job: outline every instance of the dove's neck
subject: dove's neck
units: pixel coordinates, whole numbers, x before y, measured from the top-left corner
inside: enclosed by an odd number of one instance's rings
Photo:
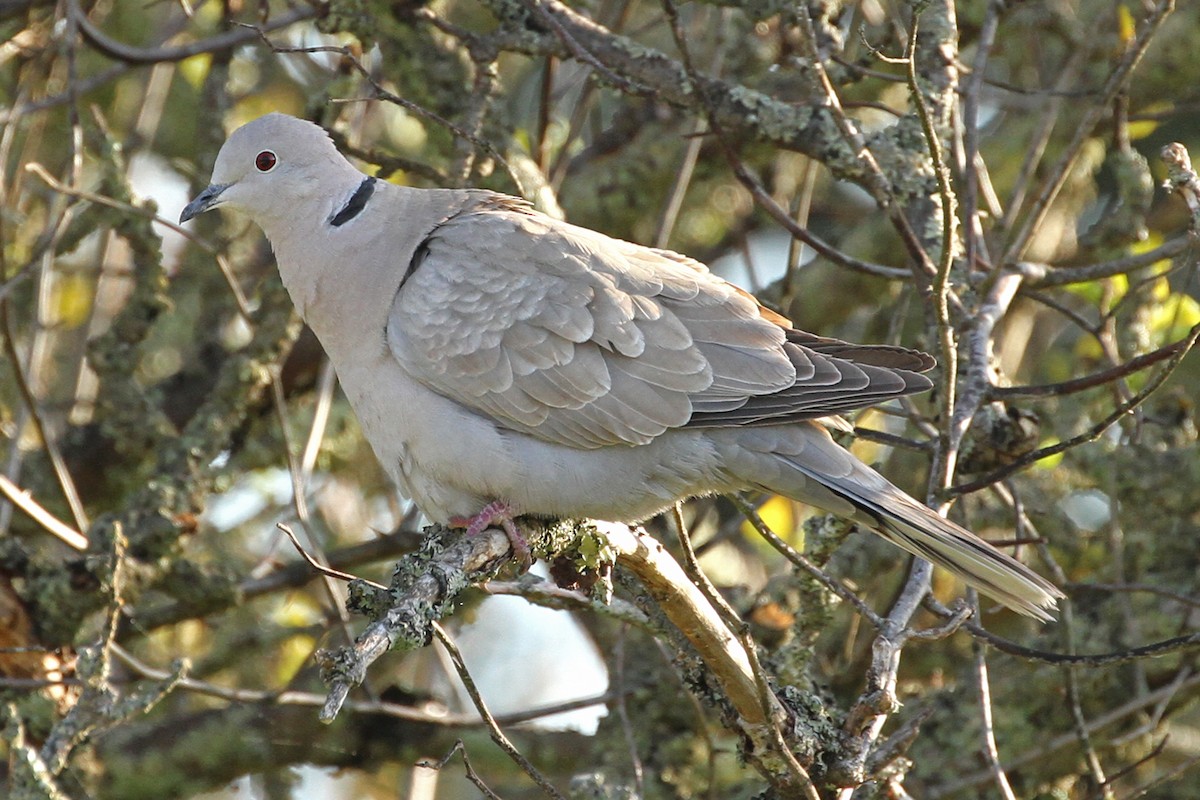
[[[306,177],[293,182],[287,193],[255,207],[252,216],[278,251],[280,244],[309,239],[325,232],[331,219],[349,202],[367,176],[339,156],[336,161],[323,162]]]
[[[309,324],[337,363],[334,351],[346,348],[349,355],[373,341],[384,347],[386,321],[402,279],[423,239],[436,227],[470,202],[471,192],[462,191],[413,189],[375,181],[366,200],[360,190],[365,176],[356,172],[329,194],[332,199],[296,211],[307,223],[276,231],[266,219],[260,224],[272,243],[283,282],[302,317]],[[334,225],[340,214],[343,221]]]

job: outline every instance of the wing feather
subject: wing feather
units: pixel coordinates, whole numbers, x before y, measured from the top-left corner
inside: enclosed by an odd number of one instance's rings
[[[930,356],[903,348],[853,344],[793,330],[787,321],[688,257],[616,240],[539,215],[513,199],[480,191],[420,244],[422,256],[397,293],[387,324],[387,344],[404,369],[429,387],[512,430],[576,448],[645,444],[671,428],[770,424],[826,416],[928,388],[930,381],[918,374],[934,365]]]

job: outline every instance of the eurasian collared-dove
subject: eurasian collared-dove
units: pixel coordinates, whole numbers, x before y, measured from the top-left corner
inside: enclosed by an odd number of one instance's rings
[[[520,515],[635,521],[646,519],[685,497],[754,488],[784,495],[852,519],[906,550],[939,565],[1018,612],[1045,619],[1061,592],[1030,569],[914,500],[832,441],[817,419],[930,388],[931,356],[898,347],[857,345],[807,334],[687,256],[616,240],[539,214],[521,200],[487,191],[412,189],[367,177],[342,157],[321,127],[286,115],[271,113],[236,130],[218,153],[211,185],[182,210],[181,222],[218,205],[243,211],[262,228],[274,248],[284,284],[300,313],[322,342],[373,450],[391,476],[433,522],[481,526]]]

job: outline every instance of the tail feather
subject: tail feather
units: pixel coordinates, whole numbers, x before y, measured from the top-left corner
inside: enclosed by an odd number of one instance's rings
[[[966,529],[940,516],[915,500],[835,444],[821,431],[819,437],[813,436],[802,453],[786,456],[775,454],[801,473],[856,509],[855,520],[899,547],[944,569],[1018,613],[1045,621],[1053,619],[1050,612],[1064,595],[1057,587],[1017,560],[1005,554]],[[840,457],[840,469],[818,469],[822,457]],[[808,491],[781,493],[799,495],[812,494]]]
[[[915,502],[899,502],[893,497],[887,510],[878,508],[878,504],[860,505],[869,517],[868,526],[884,538],[911,553],[947,570],[965,582],[1019,613],[1045,621],[1053,619],[1049,612],[1063,595],[1059,589],[1017,560],[1005,554],[972,533]],[[900,500],[909,501],[904,495]]]

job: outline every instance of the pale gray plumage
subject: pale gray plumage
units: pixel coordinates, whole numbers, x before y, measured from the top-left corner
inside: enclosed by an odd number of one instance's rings
[[[367,178],[342,157],[319,126],[274,113],[239,128],[220,150],[211,186],[183,210],[182,221],[219,204],[243,211],[262,227],[275,250],[283,280],[301,314],[324,345],[369,442],[389,473],[434,522],[471,517],[493,501],[504,501],[518,514],[638,521],[684,497],[753,488],[786,495],[858,521],[901,547],[939,565],[1019,612],[1043,619],[1061,593],[1031,570],[916,502],[833,442],[817,419],[929,388],[930,356],[898,347],[856,345],[806,334],[688,257],[617,240],[543,216],[515,198],[478,190],[417,190]]]

